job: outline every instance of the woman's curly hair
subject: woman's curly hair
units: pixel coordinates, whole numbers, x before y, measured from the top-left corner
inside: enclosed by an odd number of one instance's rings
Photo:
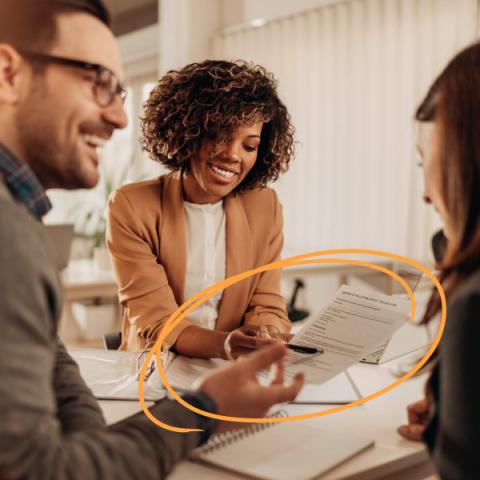
[[[140,143],[153,159],[160,162],[173,171],[189,170],[191,157],[198,151],[203,140],[212,139],[217,142],[226,141],[238,127],[251,125],[260,119],[264,121],[256,163],[236,191],[240,191],[265,186],[268,182],[276,180],[280,174],[285,172],[294,153],[293,129],[288,111],[277,95],[275,78],[261,66],[247,63],[243,61],[232,62],[215,60],[207,60],[201,63],[193,63],[179,70],[169,71],[159,82],[144,105],[145,111],[142,120],[143,136]]]

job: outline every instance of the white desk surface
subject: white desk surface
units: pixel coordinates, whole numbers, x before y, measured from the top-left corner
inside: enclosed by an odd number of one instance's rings
[[[60,325],[60,338],[68,345],[77,345],[81,336],[78,326],[74,319],[71,309],[72,302],[77,302],[88,301],[96,298],[109,299],[115,299],[116,304],[117,292],[117,286],[113,272],[110,270],[101,270],[97,269],[93,260],[76,260],[70,261],[67,267],[60,272],[61,280],[64,288],[65,298],[64,308],[62,318]],[[109,330],[111,331],[120,329],[119,319]],[[117,316],[120,320],[120,310],[117,305]],[[100,344],[100,338],[94,342]]]
[[[80,300],[95,297],[104,297],[115,296],[117,292],[117,287],[113,271],[109,270],[97,270],[93,260],[76,260],[70,261],[67,267],[61,273],[61,279],[64,287],[67,300]]]
[[[421,480],[435,472],[423,444],[402,439],[395,431],[399,425],[406,423],[406,405],[422,397],[427,374],[423,374],[407,381],[392,391],[361,406],[307,421],[318,428],[329,430],[341,429],[357,434],[362,434],[375,440],[375,446],[350,459],[318,478],[322,480],[373,480],[377,479],[392,480]],[[397,379],[391,372],[391,367],[398,362],[405,362],[405,356],[380,365],[357,364],[349,369],[350,374],[363,396],[375,392],[388,385]],[[243,477],[214,468],[187,461],[179,463],[169,477],[172,480],[181,480],[193,478],[200,480],[238,479]],[[140,410],[137,402],[101,401],[100,403],[108,423],[117,421]],[[78,265],[67,273],[65,280],[72,288],[76,285],[81,287],[82,277],[77,272],[88,272],[88,266]],[[328,408],[314,405],[287,405],[286,410],[292,415],[302,414]],[[405,340],[401,334],[395,336],[402,345],[398,345],[394,342],[389,345],[389,358],[394,358],[397,346],[405,352]],[[113,276],[110,272],[97,272],[99,282],[114,283]],[[424,338],[419,337],[414,341],[422,343]],[[87,284],[93,277],[84,277]]]
[[[408,381],[392,391],[361,406],[307,421],[321,429],[332,430],[339,428],[375,439],[375,446],[350,459],[318,478],[322,480],[345,479],[366,480],[381,479],[398,480],[402,479],[407,480],[423,479],[434,472],[423,443],[406,441],[396,433],[396,427],[406,422],[406,407],[408,403],[421,398],[426,375],[424,374]],[[389,371],[390,364],[376,365],[358,364],[348,370],[362,394],[371,393],[389,384],[396,379]],[[186,461],[179,463],[170,476],[170,480],[181,480],[193,478],[197,480],[238,479],[239,476],[218,469]],[[128,415],[137,412],[139,408],[137,402],[101,401],[101,405],[108,422],[118,421]],[[293,415],[322,410],[322,406],[306,405],[287,405],[286,410]]]
[[[331,430],[340,429],[357,434],[362,434],[375,440],[375,446],[350,459],[318,478],[322,480],[373,480],[377,479],[392,480],[420,480],[435,473],[424,444],[403,439],[395,431],[399,425],[406,423],[406,408],[408,404],[422,397],[427,374],[422,374],[405,382],[393,390],[361,406],[307,421],[321,429]],[[394,360],[379,365],[357,364],[348,370],[352,378],[362,395],[367,395],[383,388],[398,379],[391,373],[395,366],[408,364],[407,360],[418,356],[418,352],[402,355],[419,345],[424,345],[429,342],[426,330],[407,324],[393,336],[385,353]],[[242,477],[221,470],[183,460],[168,477],[172,480],[181,480],[193,478],[203,480],[237,479]],[[137,402],[100,402],[108,422],[113,422],[139,410]],[[284,408],[292,415],[297,415],[322,410],[330,407],[310,405],[289,405]]]

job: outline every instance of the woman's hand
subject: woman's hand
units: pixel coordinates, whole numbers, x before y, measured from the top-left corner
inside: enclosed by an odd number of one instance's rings
[[[281,333],[279,329],[276,326],[267,324],[268,325],[261,325],[257,327],[248,327],[249,332],[253,335],[262,338],[268,338],[272,339],[281,340],[287,342],[294,336],[289,333]]]
[[[240,356],[250,353],[254,350],[276,343],[284,343],[284,340],[276,327],[269,325],[261,325],[263,326],[255,327],[247,326],[236,329],[229,333],[225,340],[224,344],[225,358],[230,360],[234,360]]]
[[[423,399],[408,405],[407,409],[408,417],[408,425],[402,425],[397,430],[398,433],[405,438],[414,441],[422,441],[422,436],[428,420],[429,406],[428,398]]]

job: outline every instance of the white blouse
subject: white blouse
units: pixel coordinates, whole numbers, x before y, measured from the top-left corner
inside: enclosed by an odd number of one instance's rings
[[[187,257],[184,296],[185,300],[207,287],[224,279],[226,270],[226,223],[222,200],[214,204],[195,204],[184,201],[186,220]],[[188,319],[202,327],[214,330],[216,323],[219,303],[222,293],[221,291],[210,298],[194,311],[189,314]]]

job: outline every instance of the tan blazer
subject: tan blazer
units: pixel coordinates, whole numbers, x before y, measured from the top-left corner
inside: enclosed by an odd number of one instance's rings
[[[183,200],[183,189],[178,175],[170,174],[154,180],[126,185],[113,192],[109,200],[107,230],[107,244],[111,255],[119,289],[119,299],[124,308],[121,350],[140,350],[147,342],[156,340],[159,331],[170,316],[185,300],[184,295],[186,260],[186,223]],[[226,218],[226,277],[278,260],[283,244],[283,223],[281,206],[274,191],[268,188],[264,188],[226,197],[224,203]],[[230,331],[244,324],[252,325],[273,324],[283,332],[288,332],[290,328],[284,301],[280,293],[280,270],[273,270],[246,279],[226,289],[220,300],[216,329],[222,331]],[[165,346],[172,346],[183,329],[193,324],[186,318],[166,339]]]

